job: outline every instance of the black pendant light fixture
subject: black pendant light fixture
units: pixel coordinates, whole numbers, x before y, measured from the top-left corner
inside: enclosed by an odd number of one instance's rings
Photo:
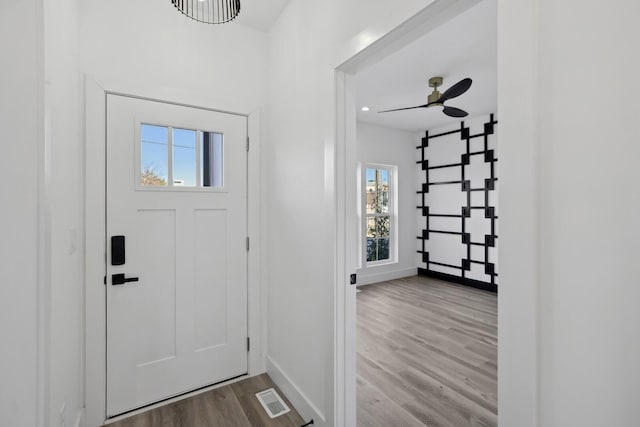
[[[210,24],[220,24],[228,22],[236,18],[240,11],[240,0],[171,0],[172,4],[183,14],[199,22]]]

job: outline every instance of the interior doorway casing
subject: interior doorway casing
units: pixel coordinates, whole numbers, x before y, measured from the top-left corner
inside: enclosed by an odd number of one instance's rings
[[[498,0],[498,112],[499,116],[498,133],[502,141],[517,141],[519,144],[502,144],[498,151],[503,163],[501,170],[501,218],[510,217],[501,223],[501,240],[500,255],[503,286],[498,296],[499,311],[498,410],[499,424],[532,427],[538,426],[538,266],[539,237],[536,232],[539,215],[536,180],[539,175],[537,159],[535,97],[537,56],[535,45],[536,14],[533,0],[504,1]],[[480,1],[435,1],[407,21],[382,33],[378,24],[360,34],[380,34],[365,46],[348,43],[334,62],[336,97],[336,186],[337,208],[335,318],[335,426],[356,426],[355,303],[355,287],[349,285],[349,275],[355,272],[355,255],[358,242],[356,228],[356,99],[354,78],[358,71],[393,53],[479,2]],[[521,112],[516,116],[509,114],[509,108]],[[520,105],[526,105],[525,110],[519,110]],[[517,154],[523,150],[530,155]]]
[[[266,361],[262,350],[266,335],[265,296],[262,283],[261,248],[261,146],[260,142],[261,112],[248,106],[228,105],[190,93],[167,92],[156,88],[132,87],[125,82],[109,82],[105,84],[85,75],[85,190],[85,212],[86,230],[85,253],[86,262],[85,283],[85,426],[90,427],[99,427],[106,421],[106,296],[104,286],[106,247],[105,227],[106,221],[105,186],[106,100],[107,94],[121,95],[244,116],[248,119],[247,131],[250,141],[248,156],[247,180],[248,216],[247,230],[251,243],[248,259],[248,334],[251,341],[251,349],[248,360],[249,377],[266,372]],[[220,109],[210,108],[212,104]]]

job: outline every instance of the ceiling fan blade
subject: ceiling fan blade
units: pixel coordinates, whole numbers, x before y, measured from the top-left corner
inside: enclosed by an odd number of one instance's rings
[[[445,102],[445,101],[459,96],[465,93],[470,87],[472,83],[472,79],[468,78],[465,78],[452,86],[443,93],[437,102],[441,103]]]
[[[469,114],[465,111],[454,107],[445,106],[443,110],[444,114],[445,114],[451,117],[465,117]]]
[[[423,105],[411,107],[402,108],[389,110],[380,111],[377,113],[382,113],[389,112],[405,110],[421,108],[425,108],[430,104],[425,104]]]

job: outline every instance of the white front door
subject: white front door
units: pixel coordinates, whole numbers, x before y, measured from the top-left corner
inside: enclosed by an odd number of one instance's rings
[[[247,119],[243,116],[116,95],[107,95],[107,245],[106,274],[107,313],[107,416],[113,416],[193,390],[247,373]]]

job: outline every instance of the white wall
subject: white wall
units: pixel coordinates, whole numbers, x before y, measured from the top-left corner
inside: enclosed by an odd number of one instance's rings
[[[0,187],[1,218],[0,263],[2,297],[0,301],[0,390],[0,426],[35,426],[39,400],[37,390],[38,319],[37,315],[38,247],[38,192],[40,151],[42,138],[42,118],[39,106],[42,99],[42,6],[40,1],[26,0],[19,2],[1,2],[0,8],[0,67],[2,74],[0,81],[0,124],[3,152],[0,159],[3,181]]]
[[[264,254],[267,279],[268,347],[268,372],[276,379],[286,376],[290,385],[283,389],[306,420],[313,418],[318,425],[326,425],[319,417],[332,420],[332,390],[333,256],[333,238],[335,227],[333,216],[333,157],[331,119],[331,107],[333,91],[333,73],[328,65],[327,49],[322,40],[327,34],[325,22],[331,18],[327,5],[292,0],[270,32],[269,57],[268,129],[264,152],[265,188],[267,193]]]
[[[523,427],[539,427],[538,382],[539,372],[538,357],[538,314],[539,310],[538,291],[539,277],[538,212],[539,206],[537,178],[538,170],[536,99],[538,91],[537,50],[538,25],[535,0],[498,0],[498,106],[500,113],[498,132],[502,141],[514,141],[509,144],[501,143],[499,152],[500,172],[500,243],[499,258],[501,263],[500,276],[501,289],[498,298],[498,421],[501,426],[517,425]]]
[[[559,427],[564,426],[629,426],[638,424],[640,337],[640,265],[637,260],[640,231],[640,205],[637,126],[640,64],[631,47],[640,37],[636,18],[640,13],[640,4],[632,1],[600,2],[511,0],[499,2],[499,72],[501,215],[501,292],[499,296],[499,408],[500,425]]]
[[[266,91],[267,33],[239,25],[207,25],[198,23],[177,12],[171,2],[114,0],[106,2],[101,0],[88,0],[81,2],[81,71],[92,76],[109,90],[129,90],[152,94],[155,98],[166,99],[187,97],[207,106],[245,113],[253,112],[262,105]]]
[[[397,235],[398,243],[398,256],[395,263],[366,267],[366,249],[362,249],[365,258],[362,262],[362,268],[358,269],[358,284],[366,284],[414,275],[417,273],[415,244],[417,233],[415,218],[416,213],[415,194],[418,184],[415,179],[416,173],[415,150],[419,140],[415,133],[380,126],[362,122],[357,122],[357,159],[364,169],[366,163],[373,163],[397,166],[398,172],[397,176],[398,204],[396,209],[398,225]],[[363,243],[367,241],[362,232]]]
[[[394,23],[400,24],[431,3],[433,0],[405,0],[390,7],[390,4],[377,1],[363,0],[350,0],[333,3],[332,7],[336,8],[334,13],[332,33],[336,34],[333,38],[340,43],[355,41],[362,42],[362,47],[371,43],[376,36],[380,36],[393,27]],[[392,25],[389,29],[385,25]]]
[[[84,188],[84,142],[82,138],[82,81],[79,70],[79,30],[78,5],[76,0],[44,3],[45,61],[45,116],[46,120],[45,143],[47,150],[48,186],[47,209],[49,213],[50,275],[46,297],[49,302],[47,327],[50,335],[47,351],[48,410],[47,417],[50,426],[59,426],[62,411],[67,426],[74,426],[81,414],[84,403],[84,208],[83,200]]]
[[[9,371],[2,374],[0,425],[30,426],[38,424],[60,425],[60,407],[66,404],[66,425],[74,425],[82,407],[83,342],[82,223],[82,157],[80,111],[80,82],[77,64],[77,22],[75,1],[67,1],[53,6],[39,2],[20,2],[0,7],[4,79],[1,118],[9,152],[2,157],[2,169],[9,179],[3,187],[3,223],[9,226],[3,232],[2,261],[4,302],[1,307],[3,348],[16,352],[3,351],[2,364]],[[69,232],[73,229],[76,237],[77,251],[70,253]],[[36,366],[36,356],[42,357],[43,365]],[[40,388],[36,391],[36,373]],[[36,257],[39,241],[41,252]],[[35,287],[39,278],[42,287]],[[36,332],[36,321],[41,331]]]
[[[334,187],[335,109],[334,67],[338,57],[347,51],[350,56],[380,36],[379,29],[397,26],[431,2],[414,0],[389,7],[389,3],[381,0],[361,2],[291,0],[269,34],[269,63],[268,126],[264,160],[265,174],[263,182],[268,194],[265,209],[265,274],[268,281],[268,371],[274,376],[305,419],[314,418],[316,425],[333,425],[334,407],[334,304],[335,228],[336,220]],[[368,28],[373,30],[365,35],[359,33]],[[343,6],[353,13],[343,14]]]
[[[541,96],[539,105],[540,191],[541,280],[540,284],[541,424],[550,427],[571,425],[592,426],[606,425],[618,427],[637,425],[640,385],[640,265],[638,261],[640,234],[640,183],[638,121],[640,90],[640,61],[636,55],[630,55],[630,41],[640,40],[640,29],[636,19],[640,14],[640,4],[631,1],[603,2],[558,2],[547,0],[539,2],[540,29],[539,83]],[[603,97],[588,89],[595,87],[606,76]],[[600,52],[595,62],[593,52]]]

